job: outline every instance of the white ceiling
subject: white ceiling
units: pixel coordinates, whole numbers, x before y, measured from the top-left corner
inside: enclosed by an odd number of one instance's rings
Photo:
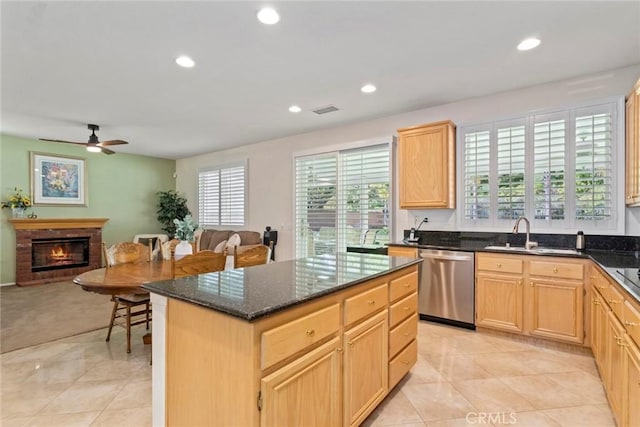
[[[150,1],[1,1],[1,127],[4,134],[85,142],[89,135],[86,123],[100,124],[99,139],[124,139],[131,143],[113,150],[174,159],[448,103],[452,101],[578,76],[640,63],[640,1],[525,2],[345,1],[222,2]],[[257,22],[257,9],[267,4],[277,8],[282,20],[272,27]],[[543,43],[533,51],[521,52],[514,47],[525,37],[538,36]],[[173,61],[180,53],[192,56],[197,65],[191,69],[179,68]],[[319,116],[309,110],[333,104],[340,111]],[[358,90],[364,83],[374,83],[379,91],[366,95]],[[302,106],[301,114],[288,113],[291,104]]]

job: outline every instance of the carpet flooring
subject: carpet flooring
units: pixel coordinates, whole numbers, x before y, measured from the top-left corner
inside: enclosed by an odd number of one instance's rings
[[[0,287],[0,353],[3,353],[71,336],[102,328],[108,327],[112,306],[109,296],[85,291],[70,281],[24,287],[15,286],[8,286]]]

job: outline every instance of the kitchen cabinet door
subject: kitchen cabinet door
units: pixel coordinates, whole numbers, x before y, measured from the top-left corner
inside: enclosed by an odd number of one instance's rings
[[[357,426],[370,414],[378,403],[384,399],[388,389],[388,320],[387,309],[347,331],[344,335],[344,370],[345,374],[344,395],[344,426]]]
[[[640,351],[627,334],[624,344],[625,357],[624,368],[623,408],[622,427],[629,427],[640,426]]]
[[[591,323],[591,342],[592,350],[597,365],[600,370],[603,380],[608,376],[606,360],[607,336],[608,308],[599,292],[594,290],[592,298]]]
[[[626,147],[625,152],[626,165],[625,182],[626,186],[625,195],[625,203],[629,206],[640,206],[640,79],[627,98],[625,112]]]
[[[606,338],[607,342],[606,358],[607,370],[607,378],[604,378],[605,382],[605,387],[613,414],[619,425],[622,411],[622,396],[624,357],[624,352],[622,342],[624,338],[625,332],[624,328],[616,317],[614,312],[608,311],[608,317]]]
[[[530,334],[545,338],[550,338],[582,344],[584,340],[583,309],[583,283],[564,280],[552,280],[530,279],[529,283],[531,292],[531,315]]]
[[[436,208],[455,208],[455,125],[450,121],[444,121],[398,130],[398,159],[399,165],[398,172],[400,196],[400,208],[405,209]]]
[[[500,275],[493,273],[478,272],[476,275],[477,284],[476,289],[476,300],[477,314],[476,325],[498,329],[510,332],[524,333],[523,318],[523,281],[521,276],[515,275]]]
[[[337,337],[322,346],[306,354],[261,380],[261,394],[264,405],[262,409],[260,425],[277,427],[284,426],[340,426],[341,418],[340,407],[342,399],[341,386],[341,358],[340,339]]]

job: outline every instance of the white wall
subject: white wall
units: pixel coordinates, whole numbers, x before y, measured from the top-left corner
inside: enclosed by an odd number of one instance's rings
[[[248,159],[248,220],[244,229],[262,231],[269,224],[280,233],[276,252],[278,261],[294,257],[293,163],[294,154],[316,149],[320,151],[337,144],[349,144],[357,141],[389,139],[400,128],[449,119],[458,125],[492,120],[542,109],[573,106],[587,101],[626,95],[640,75],[640,64],[589,76],[585,76],[457,102],[345,126],[258,143],[183,159],[176,161],[177,190],[185,194],[191,211],[197,216],[197,172],[200,168]],[[394,234],[399,237],[403,230],[414,225],[414,217],[421,218],[428,215],[430,222],[422,229],[456,229],[456,215],[454,210],[406,210],[394,209]],[[627,209],[625,234],[640,235],[640,208]]]

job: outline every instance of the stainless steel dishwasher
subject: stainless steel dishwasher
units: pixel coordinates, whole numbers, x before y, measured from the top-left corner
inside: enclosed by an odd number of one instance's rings
[[[420,249],[420,255],[423,259],[418,293],[420,318],[467,328],[475,330],[475,305],[474,252],[427,249]]]

